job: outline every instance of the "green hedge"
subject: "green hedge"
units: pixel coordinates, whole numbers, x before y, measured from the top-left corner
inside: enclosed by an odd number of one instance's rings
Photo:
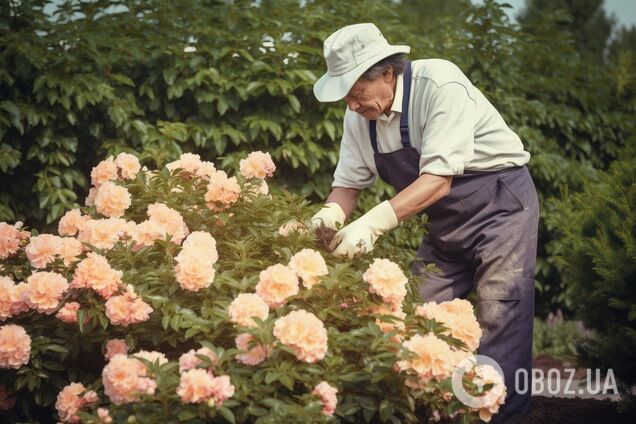
[[[456,0],[458,12],[449,15],[441,5],[426,10],[426,25],[418,25],[413,15],[424,13],[410,5],[376,0],[361,1],[354,7],[339,1],[233,1],[185,0],[177,2],[104,0],[88,3],[65,1],[50,18],[41,9],[47,2],[25,0],[4,5],[0,17],[0,193],[0,220],[22,220],[32,226],[44,229],[75,203],[83,203],[90,167],[100,156],[135,150],[147,164],[160,164],[177,157],[181,151],[195,151],[225,167],[243,152],[258,149],[271,152],[281,171],[277,183],[320,202],[329,192],[341,132],[344,104],[319,104],[312,95],[312,84],[325,68],[322,56],[322,40],[339,26],[373,20],[391,42],[412,45],[412,58],[443,57],[457,63],[500,111],[534,156],[529,166],[540,191],[544,217],[552,212],[545,200],[558,194],[559,186],[566,183],[576,191],[597,169],[606,167],[631,129],[633,112],[616,92],[616,81],[605,67],[579,58],[568,34],[561,32],[553,21],[523,32],[509,22],[502,7],[491,0],[475,7]],[[553,240],[552,229],[542,223],[537,279],[543,311],[558,305],[572,307],[562,292],[553,257],[562,247]],[[365,208],[392,192],[380,184],[362,199]],[[416,246],[416,237],[404,242]],[[197,48],[194,52],[183,51],[187,46]]]

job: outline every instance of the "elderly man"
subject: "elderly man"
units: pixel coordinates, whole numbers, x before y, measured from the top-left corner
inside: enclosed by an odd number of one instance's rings
[[[315,225],[323,224],[336,229],[348,219],[355,209],[359,192],[373,184],[377,176],[394,187],[397,193],[392,199],[384,201],[338,231],[334,239],[334,254],[350,256],[370,251],[379,236],[410,216],[423,212],[429,216],[427,232],[417,252],[421,261],[413,264],[412,271],[425,277],[420,292],[423,300],[440,302],[467,296],[474,287],[478,301],[478,319],[484,331],[479,353],[495,359],[503,369],[509,396],[493,422],[514,422],[530,410],[530,393],[515,392],[515,372],[525,369],[530,376],[534,306],[534,280],[538,219],[538,202],[534,185],[526,166],[530,156],[524,149],[519,137],[509,128],[495,108],[453,63],[439,59],[407,61],[408,46],[390,45],[375,25],[367,23],[343,27],[324,41],[324,54],[329,71],[314,84],[314,94],[321,103],[345,100],[347,107],[339,157],[331,192],[324,206],[312,219]],[[439,273],[426,273],[422,263],[436,263]]]

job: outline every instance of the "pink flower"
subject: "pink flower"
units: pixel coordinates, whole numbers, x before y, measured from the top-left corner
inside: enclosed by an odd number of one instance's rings
[[[123,272],[112,269],[106,258],[94,252],[91,252],[77,265],[71,287],[76,288],[88,288],[93,290],[105,299],[109,299],[119,290],[122,285],[122,280]]]
[[[97,394],[93,391],[87,391],[83,384],[79,383],[71,383],[62,389],[58,395],[55,407],[62,422],[75,423],[80,422],[80,417],[75,414],[84,406],[97,401]],[[80,396],[83,392],[84,394]]]
[[[292,257],[290,261],[289,266],[303,282],[303,284],[306,288],[310,288],[314,285],[320,282],[320,277],[324,276],[328,274],[328,269],[324,259],[320,253],[312,249],[303,249]]]
[[[75,236],[86,221],[91,220],[89,215],[82,216],[80,209],[72,209],[64,214],[60,220],[58,226],[58,231],[59,235],[64,236]]]
[[[276,320],[273,331],[274,335],[279,341],[292,349],[296,355],[298,359],[309,363],[313,363],[324,358],[327,352],[328,347],[327,342],[327,332],[322,321],[313,314],[301,309],[290,313]]]
[[[196,350],[192,349],[186,353],[182,354],[179,359],[179,371],[182,372],[196,367],[203,362],[197,355],[201,355],[205,356],[209,358],[213,366],[217,364],[218,359],[215,353],[211,350],[205,347]]]
[[[116,164],[111,156],[94,167],[91,172],[91,182],[94,187],[99,188],[103,183],[117,179],[118,173]]]
[[[211,372],[203,369],[196,368],[194,369],[190,369],[182,373],[180,379],[180,383],[176,391],[183,403],[200,403],[205,401],[212,396],[213,382],[213,376]]]
[[[131,180],[135,178],[139,171],[141,166],[137,157],[131,154],[126,153],[122,152],[123,153],[119,153],[115,160],[115,164],[116,164],[120,174],[121,174],[122,178]]]
[[[22,298],[22,293],[19,292],[14,282],[8,277],[4,276],[0,276],[0,321],[3,321],[16,314],[17,311],[24,302]]]
[[[211,285],[214,279],[215,272],[211,258],[204,252],[200,252],[189,250],[184,250],[175,258],[177,262],[174,268],[175,276],[180,285],[183,289],[196,292]]]
[[[397,305],[401,304],[406,294],[406,285],[408,280],[397,264],[386,259],[375,259],[363,275],[363,280],[370,284],[370,292],[380,295],[385,302]]]
[[[236,337],[235,341],[237,349],[244,352],[236,355],[236,359],[243,364],[253,366],[257,365],[264,361],[269,355],[271,351],[269,347],[259,343],[255,344],[250,349],[250,342],[254,339],[252,335],[248,333],[242,333]]]
[[[69,286],[65,278],[60,274],[52,272],[35,272],[27,279],[26,300],[30,308],[36,309],[40,313],[50,314],[58,307],[59,303]]]
[[[84,249],[82,243],[78,239],[70,237],[61,238],[61,243],[58,254],[63,260],[65,266],[69,266],[73,263],[78,261],[80,259],[78,257],[82,254]]]
[[[14,254],[19,250],[20,246],[20,241],[25,237],[21,234],[25,232],[19,230],[19,228],[14,225],[10,225],[4,222],[0,222],[0,259],[5,259],[10,256]]]
[[[109,181],[105,182],[99,187],[95,200],[96,211],[101,214],[109,218],[119,218],[123,216],[125,211],[131,204],[131,196],[126,188],[115,184],[112,182]]]
[[[183,251],[187,251],[202,252],[206,256],[214,263],[216,263],[218,259],[218,255],[216,247],[216,241],[210,233],[202,231],[195,231],[190,234],[183,243]]]
[[[266,302],[269,307],[277,308],[285,304],[288,298],[295,295],[299,292],[299,283],[296,274],[289,268],[281,264],[276,264],[260,272],[259,277],[259,282],[256,286],[256,293]]]
[[[0,327],[0,368],[12,368],[17,369],[29,362],[31,349],[31,339],[23,327],[18,325],[8,324]]]
[[[501,375],[490,365],[484,364],[480,364],[473,367],[473,383],[479,386],[483,386],[489,384],[494,384],[485,395],[480,396],[480,400],[483,406],[479,408],[470,408],[474,410],[478,410],[480,419],[485,422],[489,422],[494,414],[498,413],[500,406],[504,404],[506,399],[507,391],[505,384]]]
[[[269,194],[269,186],[265,180],[261,180],[257,182],[259,183],[247,182],[244,184],[244,188],[247,193],[258,196],[265,196]],[[248,197],[246,200],[251,201]]]
[[[29,243],[25,249],[27,256],[33,267],[41,269],[46,267],[49,263],[54,261],[59,250],[59,246],[61,245],[61,238],[50,234],[40,234],[42,235],[35,236],[31,238]]]
[[[91,188],[90,188],[87,196],[85,200],[85,205],[91,207],[89,206],[94,206],[95,202],[95,198],[97,194],[97,188],[93,187]]]
[[[325,380],[316,386],[312,392],[312,394],[318,396],[323,404],[323,408],[322,412],[326,415],[331,416],[334,414],[337,404],[337,397],[336,395],[338,391],[337,389],[329,384]]]
[[[455,300],[439,303],[429,302],[416,308],[416,314],[424,317],[428,319],[433,319],[449,329],[444,334],[449,334],[454,338],[458,339],[464,342],[470,351],[475,351],[479,346],[480,339],[482,335],[482,331],[476,319],[472,305],[469,301],[462,299],[453,299]]]
[[[258,318],[263,321],[267,319],[269,312],[269,307],[259,295],[255,294],[242,293],[238,295],[228,307],[228,314],[232,322],[239,325],[247,327],[256,327],[257,325],[253,318],[254,317]]]
[[[291,220],[281,226],[278,231],[279,235],[285,237],[289,236],[292,232],[296,232],[300,234],[307,234],[307,228],[300,222],[293,220]]]
[[[118,218],[107,218],[109,219],[88,220],[80,229],[78,239],[82,242],[94,246],[99,249],[112,249],[119,240],[128,233],[130,226],[124,219]]]
[[[205,198],[208,208],[214,211],[221,211],[226,209],[238,200],[241,192],[241,190],[236,177],[228,178],[226,173],[223,171],[216,171],[210,178]]]
[[[122,295],[114,296],[106,301],[106,315],[113,325],[121,325],[125,327],[129,325],[145,321],[149,319],[149,314],[154,311],[151,307],[135,294],[131,286],[129,285],[126,292]]]
[[[161,203],[154,203],[149,205],[147,211],[149,218],[162,226],[166,233],[170,234],[172,242],[180,245],[184,238],[188,235],[189,231],[181,214],[177,211]]]
[[[6,386],[4,385],[0,385],[0,411],[6,411],[12,409],[15,404],[17,398],[14,396],[9,396],[9,393]]]
[[[78,310],[79,312],[80,304],[77,302],[68,302],[60,309],[56,315],[56,319],[57,318],[66,323],[75,323],[78,321],[77,314]]]
[[[276,168],[275,164],[273,162],[269,153],[264,153],[260,151],[256,151],[249,154],[247,158],[240,161],[240,173],[246,178],[255,178],[264,179],[267,177],[271,177]]]
[[[104,392],[114,405],[119,405],[139,401],[140,395],[145,394],[150,395],[154,394],[156,387],[156,380],[147,377],[147,367],[139,360],[128,357],[122,354],[116,354],[104,368],[102,372],[102,380],[104,387]]]
[[[163,353],[156,351],[150,351],[140,350],[140,351],[131,355],[132,357],[137,358],[141,358],[153,364],[158,363],[159,367],[160,366],[168,362],[167,357]]]
[[[106,345],[106,349],[105,358],[108,361],[112,359],[115,355],[120,354],[126,355],[128,352],[128,345],[124,339],[112,339],[107,341]]]
[[[215,403],[216,407],[220,407],[224,402],[226,400],[233,396],[235,392],[235,387],[231,384],[229,376],[223,375],[224,376],[214,377],[212,380],[211,398]]]
[[[97,408],[97,413],[99,420],[97,424],[108,424],[112,423],[112,417],[111,417],[108,409],[104,408]]]
[[[202,161],[195,173],[196,176],[209,180],[212,175],[216,172],[216,169],[213,163],[211,162],[206,161]]]
[[[461,360],[467,357],[468,353],[459,351],[452,350],[449,344],[435,336],[434,334],[430,333],[423,336],[419,334],[417,334],[407,341],[403,343],[403,348],[411,354],[407,359],[398,362],[399,369],[408,373],[416,376],[422,384],[427,384],[432,380],[441,381],[450,376],[454,367]]]
[[[178,160],[169,163],[165,166],[169,169],[167,170],[173,171],[179,168],[182,172],[182,174],[186,174],[195,175],[202,163],[200,156],[201,155],[189,153],[183,153]]]
[[[166,234],[165,228],[160,224],[152,220],[146,220],[136,225],[131,237],[135,243],[135,249],[138,250],[144,247],[151,246],[158,240],[164,239]]]

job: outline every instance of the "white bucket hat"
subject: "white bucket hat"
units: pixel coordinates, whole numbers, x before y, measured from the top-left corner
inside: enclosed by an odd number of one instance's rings
[[[343,27],[332,34],[324,41],[324,55],[328,70],[313,86],[314,95],[321,102],[330,102],[337,101],[345,97],[351,88],[365,71],[384,58],[399,53],[409,53],[411,47],[402,45],[390,45],[376,26],[372,23],[362,23]]]

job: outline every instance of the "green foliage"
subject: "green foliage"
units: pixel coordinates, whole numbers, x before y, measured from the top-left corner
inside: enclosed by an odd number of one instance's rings
[[[617,378],[630,387],[636,383],[636,288],[636,199],[636,161],[633,145],[612,166],[610,172],[600,174],[599,182],[589,184],[583,192],[572,195],[565,195],[563,200],[555,203],[560,213],[555,219],[555,224],[563,233],[563,251],[558,263],[569,295],[578,306],[577,311],[585,326],[594,332],[582,342],[579,348],[580,357],[584,365],[604,369],[612,368]]]
[[[609,70],[577,53],[571,27],[563,26],[560,16],[542,19],[521,29],[509,22],[502,6],[491,0],[475,6],[463,1],[391,2],[367,0],[353,7],[340,1],[239,1],[185,0],[179,2],[103,0],[93,2],[57,1],[52,18],[43,13],[44,0],[28,0],[1,4],[0,25],[0,169],[0,220],[21,220],[34,227],[45,229],[87,194],[90,166],[96,159],[122,151],[137,152],[145,163],[164,164],[186,150],[228,166],[243,152],[258,149],[269,151],[280,166],[275,183],[318,202],[325,199],[330,189],[342,128],[343,104],[319,104],[312,95],[313,81],[325,71],[321,42],[338,27],[356,22],[374,21],[392,43],[412,45],[411,59],[441,57],[454,61],[487,96],[532,153],[530,166],[543,206],[537,274],[540,313],[574,304],[563,294],[553,257],[563,249],[553,238],[554,229],[543,223],[553,211],[546,200],[557,195],[564,183],[574,191],[612,161],[633,125],[633,85],[633,63],[625,57]],[[363,195],[360,212],[393,193],[382,183]],[[400,243],[415,247],[422,235],[415,233]]]
[[[571,320],[565,320],[560,309],[556,314],[550,313],[545,320],[537,318],[534,320],[533,343],[533,358],[544,355],[553,358],[565,361],[574,362],[577,353],[575,342],[584,335],[584,330],[579,322]]]

